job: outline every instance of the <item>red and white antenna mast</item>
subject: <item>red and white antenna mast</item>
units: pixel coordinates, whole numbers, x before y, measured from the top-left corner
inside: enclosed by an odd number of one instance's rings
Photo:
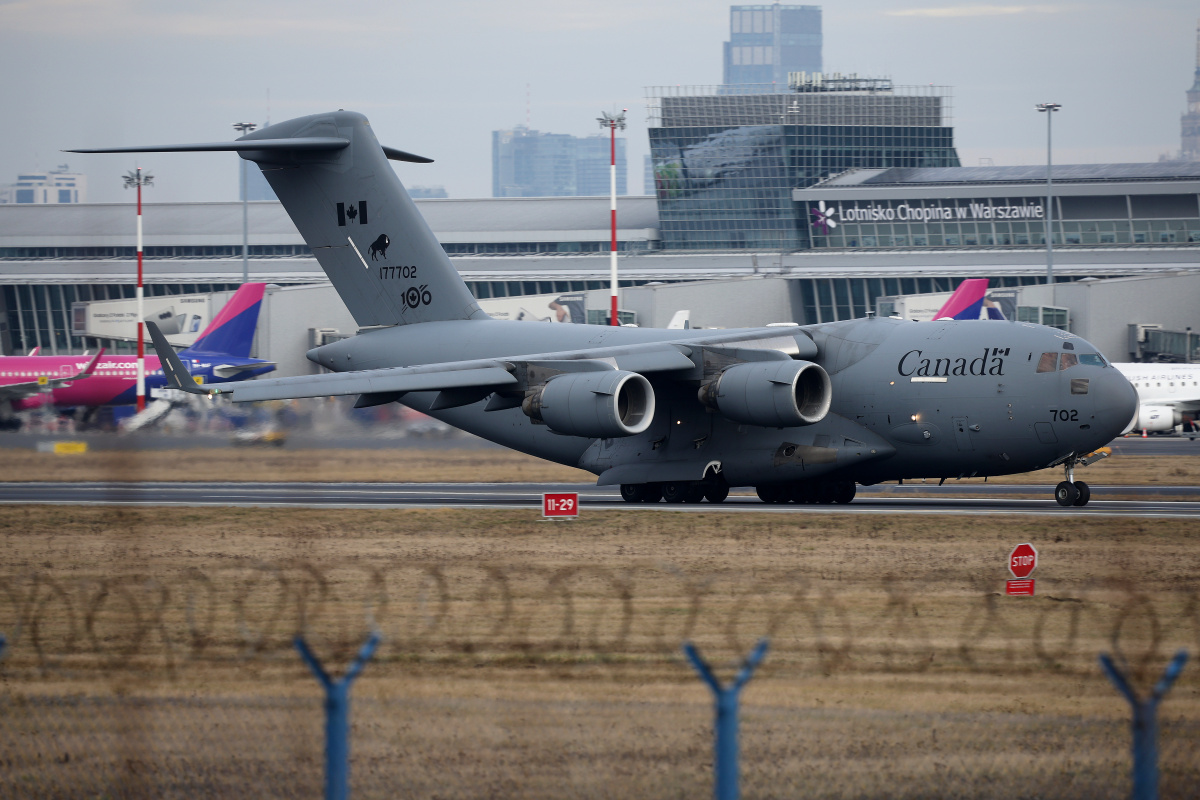
[[[603,111],[598,119],[601,127],[610,129],[610,190],[611,234],[610,262],[611,270],[611,326],[619,326],[618,311],[619,287],[618,281],[617,258],[618,243],[617,236],[617,210],[616,191],[617,183],[615,153],[615,131],[619,128],[625,130],[625,113],[628,109],[623,109],[620,114],[609,114]]]
[[[136,289],[137,321],[136,335],[137,339],[137,359],[136,384],[137,412],[145,410],[144,312],[143,257],[142,186],[152,186],[153,176],[148,173],[143,176],[141,168],[137,167],[135,172],[129,172],[124,177],[124,188],[137,187],[137,216],[136,239],[137,265],[137,285]]]

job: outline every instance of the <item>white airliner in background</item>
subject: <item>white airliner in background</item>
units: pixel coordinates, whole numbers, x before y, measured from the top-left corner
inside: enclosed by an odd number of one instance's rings
[[[1137,390],[1139,401],[1138,414],[1131,429],[1149,432],[1169,432],[1182,424],[1184,432],[1193,440],[1197,437],[1196,417],[1200,410],[1200,365],[1193,364],[1145,363],[1113,363],[1114,367],[1118,369]]]

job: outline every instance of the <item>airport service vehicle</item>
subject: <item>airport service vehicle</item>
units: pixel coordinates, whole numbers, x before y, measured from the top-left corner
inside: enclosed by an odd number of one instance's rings
[[[96,356],[0,356],[0,401],[7,405],[4,417],[12,420],[12,412],[52,405],[58,409],[91,408],[106,405],[124,405],[136,403],[137,356],[104,356],[102,351]],[[249,357],[265,287],[264,283],[251,283],[239,288],[191,347],[178,354],[189,366],[192,376],[208,385],[243,380],[275,370],[274,363]],[[149,356],[145,359],[147,395],[167,384],[157,357]]]
[[[1123,430],[1134,413],[1136,395],[1128,381],[1081,338],[1052,328],[1018,322],[942,321],[921,323],[875,318],[803,326],[728,330],[677,330],[585,325],[540,326],[491,319],[479,307],[386,160],[430,161],[380,144],[363,114],[340,111],[280,122],[231,142],[76,151],[89,152],[232,151],[257,163],[359,325],[357,336],[310,350],[308,358],[332,372],[199,388],[153,323],[148,326],[172,385],[192,392],[229,395],[239,401],[353,394],[361,407],[396,401],[502,445],[596,473],[600,485],[618,485],[629,502],[722,502],[732,486],[754,486],[764,502],[850,502],[858,485],[908,479],[1011,474],[1060,465],[1066,472],[1054,495],[1061,505],[1084,505],[1091,494],[1073,470]]]

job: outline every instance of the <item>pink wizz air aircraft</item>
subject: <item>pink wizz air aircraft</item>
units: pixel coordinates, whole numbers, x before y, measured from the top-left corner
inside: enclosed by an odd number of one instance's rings
[[[0,428],[19,427],[12,413],[51,404],[58,409],[132,404],[136,402],[136,356],[103,356],[103,350],[95,356],[0,356]],[[192,345],[179,353],[195,378],[209,384],[248,379],[275,370],[273,363],[249,357],[265,286],[262,282],[242,285]],[[157,356],[148,355],[145,359],[147,393],[167,385]]]

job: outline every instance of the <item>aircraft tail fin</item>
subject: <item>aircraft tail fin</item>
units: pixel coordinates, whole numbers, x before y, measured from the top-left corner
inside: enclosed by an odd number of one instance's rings
[[[195,341],[184,353],[209,353],[248,358],[252,347],[265,288],[265,283],[247,283],[240,287]]]
[[[977,320],[981,318],[987,289],[989,283],[989,279],[968,279],[960,283],[956,290],[934,316],[934,320],[950,319],[963,320]]]
[[[364,115],[340,111],[293,119],[266,127],[231,142],[71,151],[76,152],[142,152],[237,151],[241,157],[257,163],[359,326],[404,324],[440,320],[489,318],[480,308],[387,161],[427,162],[431,160],[380,145]]]

